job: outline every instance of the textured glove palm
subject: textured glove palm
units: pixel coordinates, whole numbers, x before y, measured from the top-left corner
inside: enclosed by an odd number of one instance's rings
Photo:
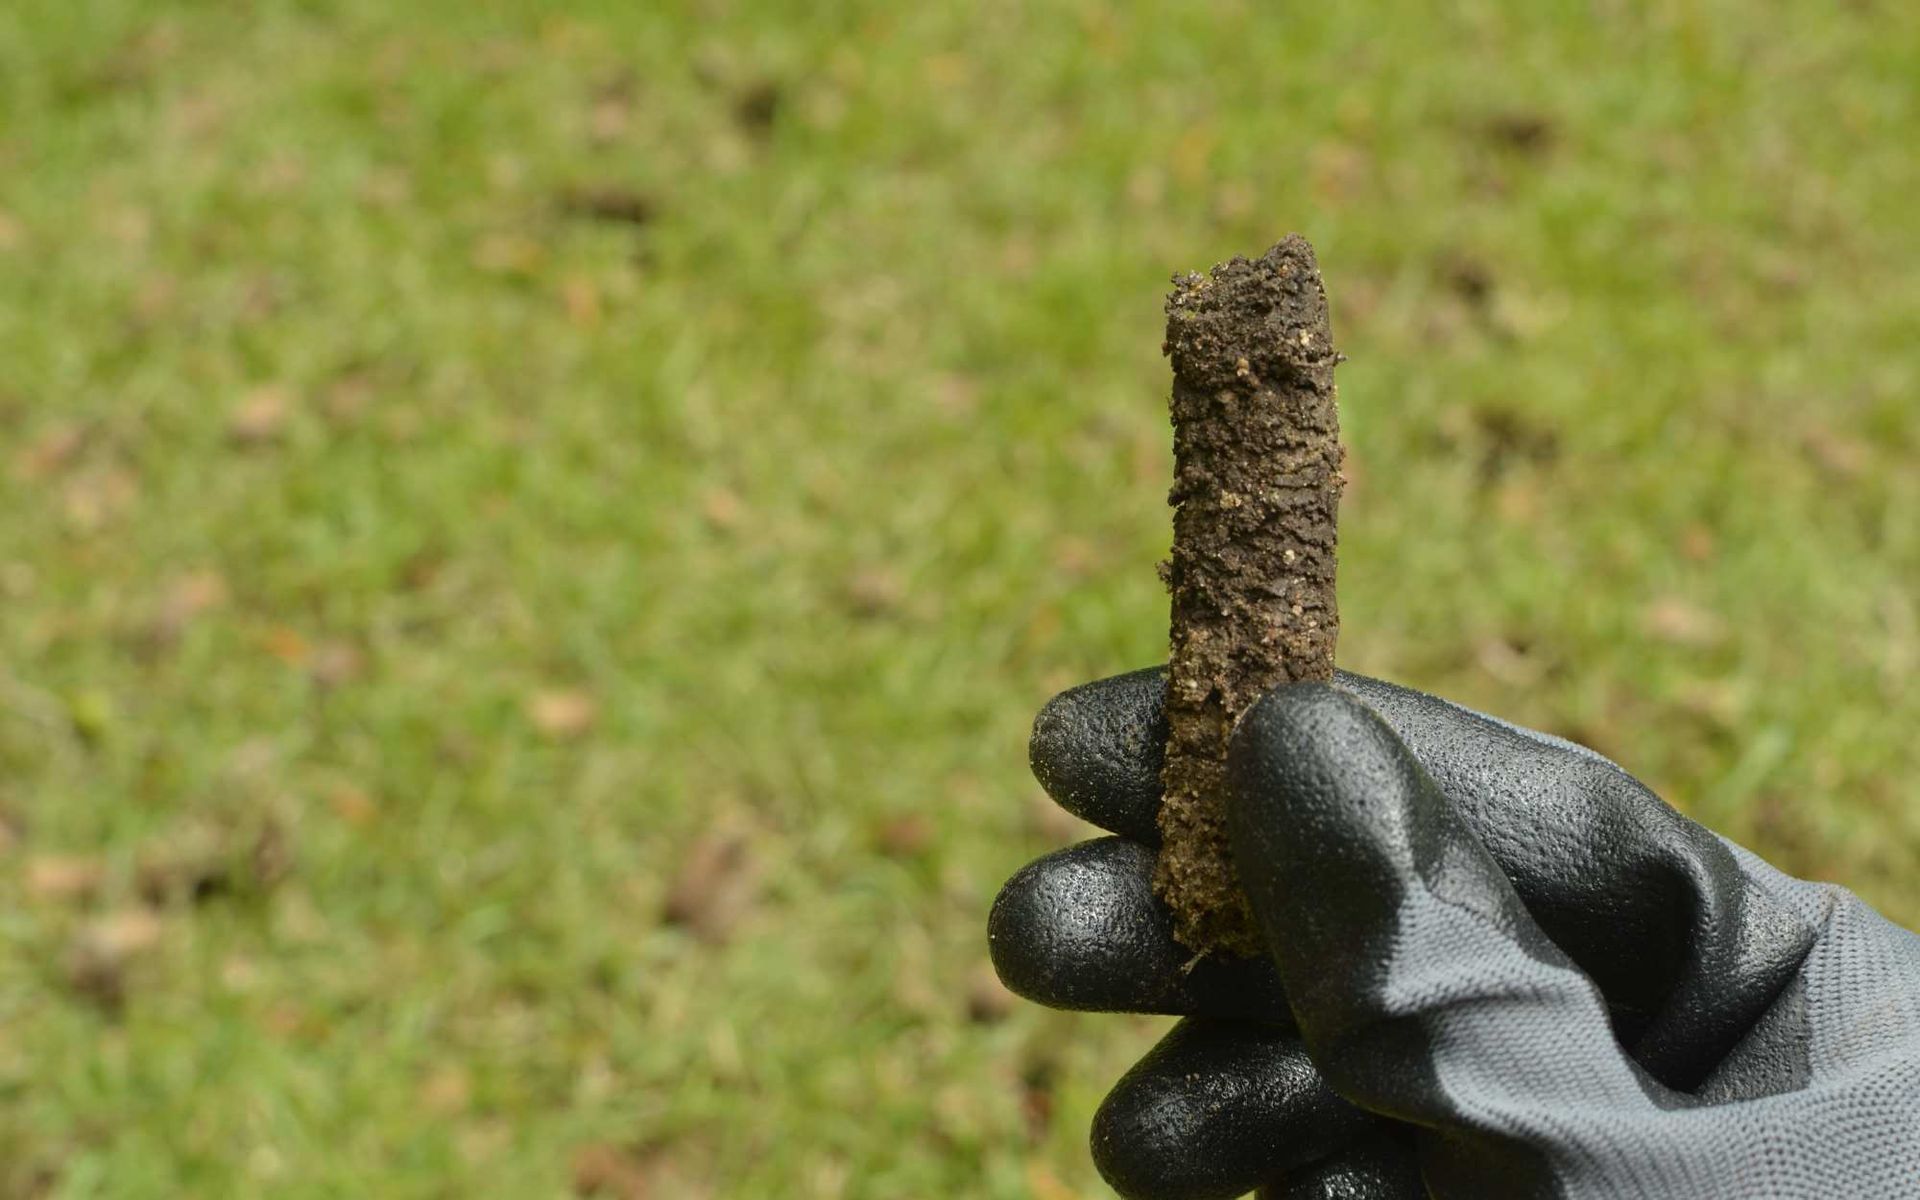
[[[1041,713],[1032,744],[1035,773],[1062,806],[1123,836],[1079,845],[1029,865],[1004,888],[989,922],[994,959],[1009,987],[1047,1005],[1189,1016],[1115,1088],[1094,1124],[1094,1157],[1114,1187],[1139,1200],[1198,1200],[1260,1190],[1268,1197],[1803,1197],[1920,1195],[1920,938],[1887,922],[1843,889],[1791,879],[1676,813],[1615,765],[1589,751],[1393,686],[1343,674],[1333,686],[1297,685],[1272,692],[1241,723],[1232,746],[1229,825],[1236,866],[1270,950],[1270,959],[1188,962],[1150,888],[1165,675],[1149,670],[1068,691]]]

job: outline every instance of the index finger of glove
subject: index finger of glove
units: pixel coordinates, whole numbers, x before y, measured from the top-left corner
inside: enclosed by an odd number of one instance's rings
[[[1029,745],[1030,769],[1052,799],[1067,811],[1099,827],[1148,846],[1158,846],[1157,816],[1162,797],[1160,778],[1167,732],[1165,712],[1166,671],[1156,666],[1078,686],[1055,696],[1036,717]]]

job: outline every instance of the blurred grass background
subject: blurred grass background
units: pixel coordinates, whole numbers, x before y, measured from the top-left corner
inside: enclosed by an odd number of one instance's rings
[[[1048,810],[1023,770],[1027,721],[1052,690],[1161,657],[1168,455],[1159,308],[1167,277],[1301,230],[1316,242],[1333,299],[1354,478],[1343,522],[1343,662],[1596,745],[1701,819],[1800,873],[1847,882],[1899,920],[1920,920],[1917,720],[1920,268],[1920,8],[1886,2],[1754,7],[1725,0],[1404,6],[724,0],[611,4],[14,0],[0,20],[0,1196],[1094,1197],[1083,1129],[1097,1099],[1161,1023],[1041,1013],[1010,1002],[984,971],[983,913],[1005,874],[1082,831]]]

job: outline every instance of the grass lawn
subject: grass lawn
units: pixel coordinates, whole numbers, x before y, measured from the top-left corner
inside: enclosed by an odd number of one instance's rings
[[[1799,873],[1845,881],[1899,920],[1919,922],[1920,410],[1920,6],[1610,0],[1417,6],[720,0],[560,5],[341,0],[14,0],[0,8],[0,1197],[1100,1197],[1083,1134],[1103,1090],[1165,1023],[1011,1007],[983,976],[985,907],[1007,873],[1078,834],[1024,774],[1026,724],[1052,690],[1162,656],[1169,457],[1159,309],[1168,276],[1301,230],[1315,240],[1333,299],[1354,478],[1343,517],[1343,662],[1584,741],[1618,758],[1689,812]]]

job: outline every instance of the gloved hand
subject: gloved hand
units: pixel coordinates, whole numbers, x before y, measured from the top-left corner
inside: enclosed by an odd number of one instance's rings
[[[1589,751],[1395,686],[1344,674],[1332,685],[1294,685],[1271,692],[1242,721],[1231,744],[1229,830],[1236,865],[1271,957],[1190,963],[1151,887],[1165,680],[1155,669],[1087,685],[1055,698],[1035,723],[1033,770],[1057,803],[1117,835],[1040,858],[1008,881],[989,918],[993,961],[1013,990],[1053,1007],[1187,1016],[1117,1085],[1094,1120],[1094,1160],[1121,1194],[1140,1200],[1199,1200],[1260,1190],[1262,1198],[1564,1197],[1920,1197],[1920,937],[1889,923],[1844,889],[1794,880],[1676,813],[1616,765]]]

